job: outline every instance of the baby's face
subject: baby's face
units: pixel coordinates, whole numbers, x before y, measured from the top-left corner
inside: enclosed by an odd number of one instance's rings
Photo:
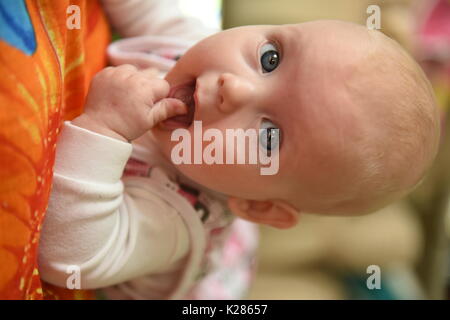
[[[225,138],[227,129],[246,129],[278,128],[282,139],[278,141],[278,172],[273,175],[261,175],[260,164],[181,164],[177,166],[184,175],[209,188],[231,196],[255,200],[281,200],[290,203],[298,210],[314,212],[331,212],[335,204],[344,201],[357,191],[352,173],[358,170],[358,164],[353,149],[364,130],[367,119],[363,109],[354,104],[346,87],[347,81],[360,66],[355,62],[364,54],[365,44],[360,35],[367,31],[333,22],[317,22],[294,25],[270,26],[249,26],[231,29],[214,35],[200,42],[183,55],[166,77],[172,89],[171,96],[182,99],[190,105],[190,120],[170,120],[155,128],[153,132],[165,156],[170,159],[172,149],[180,142],[171,140],[172,130],[186,127],[194,140],[194,127],[192,120],[201,121],[203,132],[209,129],[217,129]],[[260,147],[264,148],[268,141],[260,141]],[[204,148],[211,142],[203,142]],[[192,143],[192,156],[195,151]],[[225,153],[225,141],[222,145]]]

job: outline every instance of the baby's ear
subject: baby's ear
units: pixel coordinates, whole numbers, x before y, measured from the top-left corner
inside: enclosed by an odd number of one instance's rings
[[[299,212],[290,205],[283,201],[277,200],[258,201],[256,200],[247,200],[239,198],[230,197],[228,200],[228,205],[231,211],[236,215],[246,220],[257,223],[271,226],[276,228],[283,229],[291,228],[297,224]]]

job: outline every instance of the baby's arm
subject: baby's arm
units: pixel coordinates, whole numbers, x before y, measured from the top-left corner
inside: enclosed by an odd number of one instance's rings
[[[39,267],[42,278],[50,283],[64,287],[70,274],[68,266],[75,265],[81,268],[81,288],[101,288],[145,275],[162,272],[185,255],[188,250],[188,236],[183,222],[177,213],[162,200],[148,192],[144,193],[138,188],[124,185],[121,178],[124,167],[131,153],[131,145],[127,142],[139,136],[160,120],[173,114],[173,110],[184,110],[184,105],[177,100],[165,99],[168,88],[164,80],[149,77],[128,65],[102,71],[93,81],[87,100],[86,113],[64,126],[58,142],[52,191],[41,237],[39,251]]]

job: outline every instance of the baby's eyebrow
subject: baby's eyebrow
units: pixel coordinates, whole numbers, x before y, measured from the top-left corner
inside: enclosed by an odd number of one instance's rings
[[[284,34],[281,32],[277,30],[273,30],[275,31],[271,31],[267,36],[268,39],[275,42],[275,43],[280,51],[281,58],[283,57],[283,53],[285,45],[286,40]]]
[[[301,53],[302,37],[303,39],[302,32],[295,26],[281,26],[283,29],[277,29],[272,31],[272,35],[275,40],[279,43],[281,52],[280,51],[282,61],[284,57],[289,57]],[[295,61],[298,61],[297,57]]]
[[[245,50],[247,51],[244,55],[244,59],[247,64],[254,70],[259,70],[260,68],[259,58],[259,54],[258,50],[260,43],[262,40],[259,38],[255,37],[249,44],[248,48],[250,48],[250,50]]]

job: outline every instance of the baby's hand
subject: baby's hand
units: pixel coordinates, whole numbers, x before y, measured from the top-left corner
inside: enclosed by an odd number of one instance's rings
[[[131,141],[139,137],[149,130],[158,123],[174,116],[187,113],[187,106],[179,99],[167,98],[170,88],[166,81],[157,77],[154,69],[139,71],[132,65],[122,65],[117,67],[108,67],[101,71],[93,79],[87,97],[84,113],[71,122],[76,125],[101,134],[127,141]]]

